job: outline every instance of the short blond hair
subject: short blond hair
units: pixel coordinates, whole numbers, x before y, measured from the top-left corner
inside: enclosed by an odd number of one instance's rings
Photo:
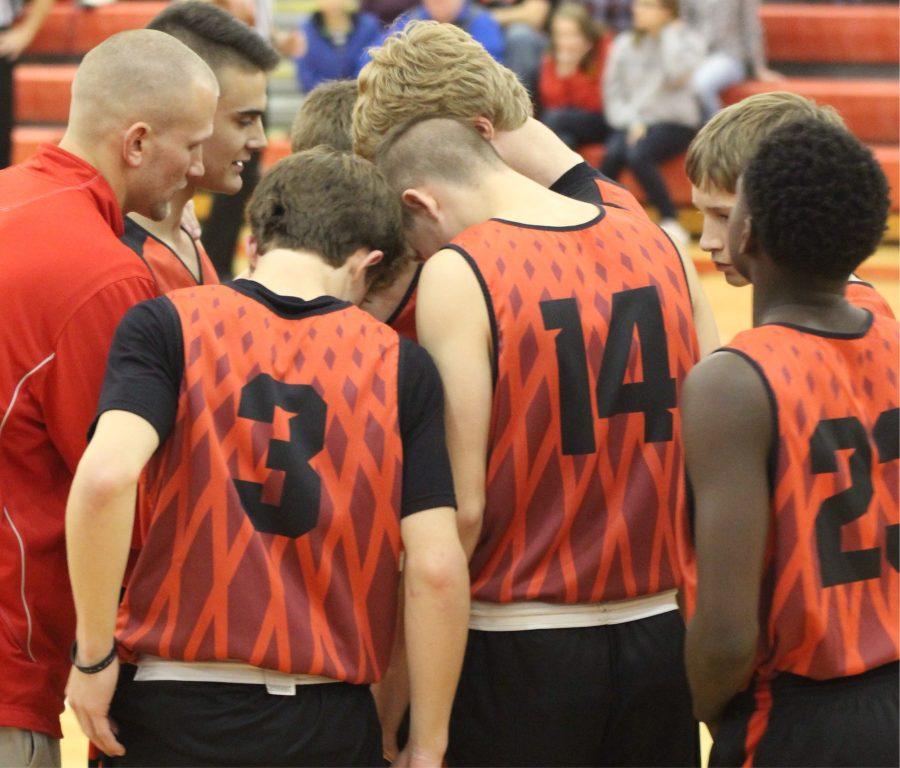
[[[296,153],[321,145],[329,146],[340,151],[348,151],[352,150],[351,117],[357,94],[357,86],[355,80],[336,80],[322,83],[314,88],[304,99],[293,121],[290,132],[291,152]]]
[[[686,159],[686,171],[691,182],[696,188],[707,189],[712,186],[729,193],[735,192],[738,179],[764,139],[780,126],[800,120],[812,120],[844,129],[844,121],[831,106],[822,105],[797,94],[781,91],[754,95],[720,111],[702,128],[690,145]]]
[[[431,21],[413,21],[400,32],[389,37],[381,47],[371,50],[372,60],[363,69],[358,78],[358,96],[353,115],[354,150],[365,157],[373,157],[382,136],[395,126],[422,115],[440,115],[469,121],[481,115],[490,120],[497,130],[513,130],[522,126],[532,114],[531,98],[512,71],[497,62],[469,34],[455,26]]]

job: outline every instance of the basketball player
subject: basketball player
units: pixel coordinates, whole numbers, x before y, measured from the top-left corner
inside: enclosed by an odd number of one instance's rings
[[[303,100],[292,123],[290,135],[291,151],[296,153],[322,145],[329,146],[340,151],[352,151],[352,137],[351,128],[353,107],[357,97],[357,85],[355,80],[336,80],[325,82],[315,87]]]
[[[213,134],[203,145],[204,171],[202,176],[189,178],[189,185],[178,193],[166,218],[157,222],[133,212],[127,219],[123,242],[141,256],[150,268],[161,294],[178,288],[218,282],[216,272],[199,239],[192,238],[182,227],[183,211],[198,189],[229,194],[236,194],[242,186],[241,171],[252,152],[261,151],[267,143],[261,120],[266,106],[266,74],[277,65],[279,58],[275,50],[250,28],[223,10],[207,2],[189,0],[170,5],[153,19],[148,27],[174,36],[201,57],[215,73],[220,89]]]
[[[711,765],[897,766],[898,762],[898,427],[898,362],[900,326],[894,320],[851,305],[844,297],[846,279],[880,241],[889,204],[887,183],[872,153],[841,127],[814,118],[781,126],[764,139],[742,178],[727,230],[734,270],[753,285],[754,326],[696,367],[683,388],[684,430],[689,476],[696,502],[695,536],[699,566],[695,613],[688,628],[687,661],[697,717],[709,723],[715,735]]]
[[[366,160],[320,148],[284,159],[261,182],[250,205],[252,279],[182,290],[135,308],[117,330],[92,440],[76,474],[67,514],[69,563],[79,624],[68,698],[87,736],[121,765],[375,765],[381,762],[380,729],[368,685],[381,677],[388,660],[395,620],[401,540],[405,551],[406,638],[412,691],[410,741],[400,764],[440,765],[446,745],[448,716],[464,650],[468,604],[465,558],[456,533],[453,489],[442,424],[440,378],[426,353],[356,307],[373,280],[387,279],[402,248],[400,206],[375,168]],[[136,481],[146,464],[149,477],[137,516],[144,543],[116,619],[119,589],[131,534]],[[130,665],[108,713],[119,670],[117,648]]]
[[[598,173],[545,126],[531,116],[531,98],[514,74],[496,61],[464,31],[452,25],[417,20],[371,52],[371,61],[358,76],[359,92],[353,119],[355,151],[370,158],[381,139],[390,129],[410,119],[444,114],[471,123],[490,143],[508,166],[535,182],[565,196],[593,204],[623,208],[640,220],[648,218],[641,206],[625,188]],[[703,353],[714,350],[719,343],[715,320],[691,259],[686,255],[681,261],[691,289],[694,321]],[[398,320],[413,313],[407,306],[415,302],[414,289],[406,292],[395,286],[396,298],[405,300],[396,308]],[[432,253],[418,253],[420,260],[429,257]]]
[[[470,561],[473,605],[466,659],[452,718],[449,759],[451,765],[688,765],[697,762],[697,738],[681,656],[684,627],[676,606],[685,508],[677,390],[699,355],[689,290],[677,251],[650,220],[614,206],[598,206],[561,196],[509,168],[470,124],[447,118],[424,118],[393,129],[377,154],[378,163],[405,205],[408,239],[419,253],[435,253],[423,267],[416,307],[420,340],[434,358],[446,389],[447,436],[456,484],[460,533]]]
[[[703,227],[699,245],[710,254],[716,267],[730,285],[740,287],[747,285],[747,280],[734,268],[728,248],[727,221],[735,201],[738,178],[763,139],[780,126],[801,119],[814,119],[833,126],[844,127],[843,121],[833,108],[819,105],[799,95],[787,92],[773,92],[751,96],[720,111],[703,127],[690,145],[686,159],[686,170],[691,181],[694,204],[703,215]],[[892,309],[872,286],[851,275],[846,288],[846,297],[853,304],[893,318]]]

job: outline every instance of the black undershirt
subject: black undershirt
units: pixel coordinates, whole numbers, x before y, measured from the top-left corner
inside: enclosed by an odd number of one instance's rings
[[[175,422],[184,367],[183,335],[177,310],[168,298],[162,297],[137,304],[127,313],[118,327],[110,350],[105,379],[94,423],[107,410],[123,410],[136,414],[151,424],[157,432],[161,443],[168,437]],[[452,475],[444,435],[442,385],[436,368],[427,351],[401,336],[399,353],[398,402],[401,438],[403,445],[402,516],[427,509],[455,505]],[[328,296],[319,297],[310,301],[277,295],[254,281],[238,280],[228,286],[263,304],[278,316],[301,319],[322,313],[345,310],[349,304]]]

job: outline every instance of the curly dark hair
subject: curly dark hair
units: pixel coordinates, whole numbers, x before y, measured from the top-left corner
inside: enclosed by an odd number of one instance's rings
[[[806,119],[787,124],[777,129],[764,140],[743,175],[744,194],[761,248],[773,261],[792,272],[813,278],[844,279],[876,249],[883,235],[890,202],[888,185],[882,169],[870,150],[845,129],[816,120]]]
[[[257,69],[268,72],[276,67],[280,59],[274,48],[252,29],[221,8],[200,0],[185,0],[172,3],[152,19],[147,28],[157,30],[174,36],[198,55],[215,71],[225,66],[234,65]]]

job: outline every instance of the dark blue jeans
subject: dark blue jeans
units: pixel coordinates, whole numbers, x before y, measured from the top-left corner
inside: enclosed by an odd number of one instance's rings
[[[604,141],[610,130],[602,113],[592,112],[582,109],[571,107],[544,110],[540,120],[550,128],[568,146],[573,149],[586,144],[599,143]]]
[[[656,207],[662,219],[677,218],[677,212],[658,168],[659,164],[684,152],[696,133],[696,128],[672,123],[657,123],[649,126],[643,138],[632,146],[627,145],[627,131],[613,131],[606,145],[606,152],[600,168],[602,173],[613,179],[617,179],[626,167],[630,169],[643,189],[650,204]]]

